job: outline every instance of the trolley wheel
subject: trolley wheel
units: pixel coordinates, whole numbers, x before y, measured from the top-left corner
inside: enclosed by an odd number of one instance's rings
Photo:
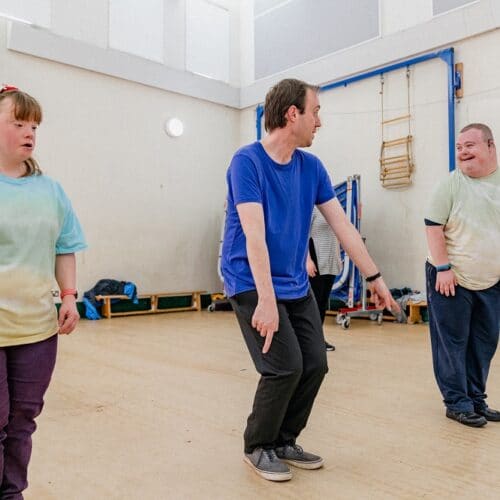
[[[378,315],[379,317],[378,313],[370,313],[369,318],[372,321],[377,321],[378,319]]]
[[[383,321],[383,314],[381,313],[379,313],[377,317],[377,323],[378,325],[382,325]]]
[[[341,324],[342,329],[346,330],[347,329],[349,328],[350,324],[350,317],[346,316],[342,321]]]
[[[215,304],[212,303],[208,305],[207,310],[209,312],[214,312],[215,310]]]
[[[341,325],[345,317],[343,314],[337,314],[335,320],[338,325]]]

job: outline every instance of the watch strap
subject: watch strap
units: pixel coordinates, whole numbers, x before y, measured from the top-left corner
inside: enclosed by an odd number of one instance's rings
[[[381,273],[379,272],[376,273],[376,274],[366,277],[365,280],[367,282],[372,282],[381,277]]]
[[[450,270],[451,268],[451,264],[449,263],[444,264],[435,266],[437,272],[441,272]]]

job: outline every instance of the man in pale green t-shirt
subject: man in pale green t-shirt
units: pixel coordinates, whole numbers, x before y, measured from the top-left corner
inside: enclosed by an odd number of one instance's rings
[[[491,421],[500,421],[500,412],[489,408],[486,403],[485,387],[490,365],[498,343],[500,316],[500,208],[500,172],[497,161],[496,149],[491,130],[484,124],[472,124],[462,128],[457,141],[457,158],[459,167],[436,187],[425,217],[427,237],[430,255],[426,267],[427,291],[434,371],[446,408],[446,416],[465,425],[480,427]]]

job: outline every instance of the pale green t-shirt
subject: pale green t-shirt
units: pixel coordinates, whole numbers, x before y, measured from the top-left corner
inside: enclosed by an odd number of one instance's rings
[[[68,254],[84,249],[86,245],[82,230],[68,198],[59,184],[45,175],[41,175],[19,178],[11,178],[0,174],[0,347],[32,343],[47,339],[58,331],[57,316],[51,291],[54,287],[56,254]]]
[[[437,223],[444,225],[444,232],[449,259],[460,285],[471,290],[481,290],[491,287],[500,281],[500,168],[491,174],[480,178],[470,178],[457,169],[438,185],[432,196],[425,218]]]

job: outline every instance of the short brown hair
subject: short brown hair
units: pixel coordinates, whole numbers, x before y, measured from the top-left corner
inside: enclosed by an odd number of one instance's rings
[[[42,122],[42,110],[38,101],[28,94],[17,89],[13,88],[12,90],[7,90],[0,92],[0,103],[9,98],[13,104],[14,119],[22,121],[32,121],[38,124]],[[23,176],[39,175],[42,173],[38,164],[34,158],[28,158],[24,163],[26,168],[26,172]]]
[[[296,106],[300,113],[303,114],[305,109],[305,103],[307,90],[309,89],[315,92],[319,92],[319,87],[307,83],[296,79],[284,79],[272,87],[267,94],[264,107],[265,119],[265,130],[269,132],[277,128],[282,128],[286,126],[286,113],[292,105]]]
[[[494,142],[494,140],[492,132],[489,126],[486,125],[481,123],[471,123],[461,129],[460,132],[461,133],[474,129],[478,130],[482,132],[483,138],[487,143]]]

